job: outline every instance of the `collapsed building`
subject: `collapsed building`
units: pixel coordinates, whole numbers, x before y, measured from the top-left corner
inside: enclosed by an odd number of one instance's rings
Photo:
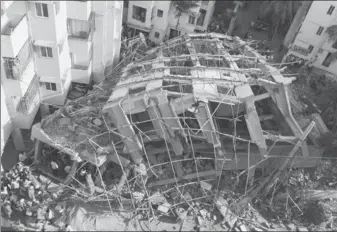
[[[293,167],[312,167],[318,164],[323,151],[316,139],[325,131],[320,118],[298,113],[293,114],[293,102],[289,96],[288,90],[293,79],[283,76],[277,65],[270,64],[244,41],[237,37],[231,37],[220,34],[210,33],[184,35],[168,41],[153,49],[147,49],[143,39],[135,40],[123,54],[124,60],[99,84],[82,97],[68,102],[63,108],[46,117],[32,128],[32,137],[35,141],[35,163],[40,163],[44,148],[48,146],[69,156],[71,160],[71,171],[63,177],[52,177],[69,186],[73,185],[73,189],[83,196],[98,199],[125,198],[136,200],[140,193],[143,199],[147,198],[151,188],[156,189],[166,186],[165,191],[170,191],[169,185],[179,187],[194,183],[198,185],[201,180],[221,178],[222,170],[247,170],[249,180],[253,180],[256,169],[269,172],[279,167],[293,150],[295,143],[301,143],[294,159]],[[90,187],[90,191],[86,191],[83,183],[75,178],[85,163],[94,166],[92,175],[86,182]],[[316,126],[310,131],[305,130],[311,121],[316,121]],[[44,164],[38,167],[48,172]]]

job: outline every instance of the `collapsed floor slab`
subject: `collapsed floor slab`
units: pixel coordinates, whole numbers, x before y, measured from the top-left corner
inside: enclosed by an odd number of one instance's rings
[[[247,169],[249,178],[253,177],[256,168],[275,168],[284,161],[297,141],[302,137],[305,126],[301,127],[293,116],[287,91],[292,79],[283,77],[280,71],[266,62],[262,56],[237,37],[230,37],[211,33],[209,34],[192,34],[179,37],[166,42],[157,48],[141,52],[143,56],[135,55],[142,42],[130,53],[105,81],[96,86],[83,97],[67,103],[65,107],[46,117],[38,124],[33,126],[32,137],[36,140],[50,145],[69,155],[77,162],[85,161],[100,168],[110,161],[119,164],[123,172],[116,191],[132,192],[128,184],[134,180],[141,189],[171,183],[177,184],[192,179],[198,179],[203,176],[219,176],[223,170]],[[294,167],[312,167],[318,164],[322,151],[315,141],[316,136],[309,136],[302,144],[294,163]],[[161,180],[151,179],[151,174],[158,177],[163,168],[167,172]],[[201,161],[207,163],[209,171],[199,165]],[[36,149],[36,158],[38,160],[40,149]],[[193,165],[184,165],[187,161]]]

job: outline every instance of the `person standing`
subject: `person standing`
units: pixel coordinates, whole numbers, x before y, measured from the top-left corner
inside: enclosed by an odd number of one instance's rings
[[[58,166],[57,162],[53,161],[51,161],[50,165],[52,170],[52,174],[55,176],[58,176],[59,168],[59,164]]]

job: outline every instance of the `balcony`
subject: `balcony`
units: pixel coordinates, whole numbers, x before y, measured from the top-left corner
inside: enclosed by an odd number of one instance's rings
[[[92,62],[90,62],[89,65],[86,66],[73,64],[71,70],[72,82],[80,83],[85,84],[89,84],[90,82],[91,75],[92,69]]]
[[[73,53],[80,57],[84,57],[90,59],[89,55],[90,49],[91,49],[94,25],[94,14],[92,13],[90,17],[89,21],[78,20],[74,19],[68,19],[68,37],[69,49],[70,53]]]
[[[17,16],[12,18],[9,22],[3,29],[1,33],[1,49],[2,47],[1,54],[4,58],[5,57],[15,58],[18,54],[20,50],[25,43],[29,37],[28,29],[28,25],[26,15],[22,16]]]
[[[20,80],[24,77],[23,73],[24,73],[28,65],[33,58],[31,43],[30,39],[28,39],[21,49],[17,56],[14,58],[7,57],[3,57],[4,62],[4,66],[7,79],[16,80]]]
[[[68,18],[82,20],[89,20],[91,12],[92,12],[91,5],[91,1],[67,1],[67,14]]]
[[[18,105],[17,106],[16,111],[21,114],[25,115],[29,114],[32,108],[37,105],[40,101],[39,82],[39,77],[36,75],[35,75],[25,94],[21,99]]]

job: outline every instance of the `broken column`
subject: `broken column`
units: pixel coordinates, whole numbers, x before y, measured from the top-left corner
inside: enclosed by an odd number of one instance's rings
[[[246,85],[242,85],[235,88],[235,92],[238,97],[245,100],[244,101],[246,114],[245,117],[246,122],[252,142],[256,143],[259,148],[260,153],[262,157],[261,158],[267,155],[267,146],[263,133],[261,125],[257,111],[255,106],[254,95],[249,85],[247,83]],[[252,182],[254,177],[255,171],[255,167],[251,167],[249,163],[248,177],[246,178]]]

